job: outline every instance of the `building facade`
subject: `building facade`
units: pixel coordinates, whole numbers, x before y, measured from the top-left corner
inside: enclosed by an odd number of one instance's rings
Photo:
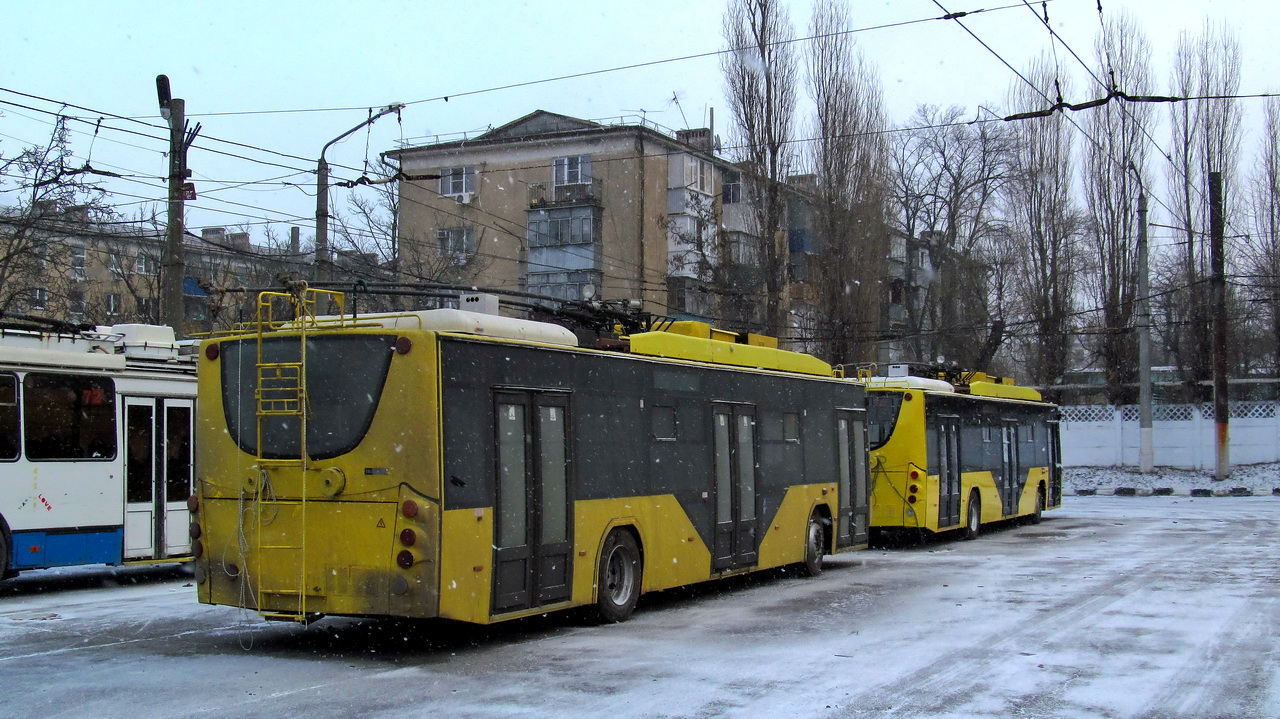
[[[753,251],[761,240],[746,202],[742,169],[716,155],[710,129],[671,132],[643,121],[608,124],[538,111],[473,138],[408,147],[385,153],[411,179],[400,183],[400,246],[407,252],[414,247],[452,258],[459,267],[469,267],[475,285],[527,292],[567,300],[638,300],[648,312],[680,318],[722,319],[745,325],[749,319],[725,310],[734,301],[723,289],[732,285],[738,298],[756,292],[761,279],[753,274]]]

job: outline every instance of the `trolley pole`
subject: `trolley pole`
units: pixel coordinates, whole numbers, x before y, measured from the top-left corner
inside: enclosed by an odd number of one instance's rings
[[[1140,190],[1137,207],[1138,219],[1138,309],[1140,440],[1139,463],[1141,473],[1151,473],[1154,469],[1151,368],[1149,284],[1147,223],[1147,199],[1144,190]]]
[[[1223,203],[1221,172],[1209,172],[1210,229],[1212,285],[1214,306],[1213,342],[1213,372],[1216,455],[1215,480],[1223,480],[1230,476],[1231,470],[1229,455],[1229,415],[1226,308]]]

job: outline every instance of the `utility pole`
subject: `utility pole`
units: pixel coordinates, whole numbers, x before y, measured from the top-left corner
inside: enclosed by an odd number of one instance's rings
[[[1220,172],[1209,172],[1210,229],[1212,285],[1214,306],[1213,342],[1213,371],[1215,430],[1217,457],[1215,473],[1215,480],[1225,480],[1231,473],[1229,454],[1229,404],[1227,374],[1228,364],[1227,360],[1226,305],[1222,180]]]
[[[161,278],[160,320],[164,324],[172,327],[177,338],[183,339],[185,262],[183,244],[184,230],[184,203],[189,193],[194,200],[194,189],[184,181],[190,175],[187,166],[187,152],[200,129],[199,123],[189,132],[186,127],[184,99],[171,97],[169,78],[163,74],[155,77],[161,115],[170,125],[169,173],[168,182],[168,216],[166,230],[166,246]]]
[[[328,204],[329,170],[325,154],[330,147],[358,130],[371,124],[381,117],[394,112],[398,113],[405,105],[401,103],[394,103],[383,108],[376,113],[371,112],[369,118],[325,144],[322,149],[317,167],[317,200],[316,204],[315,281],[325,281],[329,279],[331,260],[328,236],[329,212]]]
[[[1154,469],[1154,456],[1153,443],[1150,326],[1148,249],[1147,226],[1147,200],[1144,189],[1140,189],[1137,208],[1138,218],[1138,305],[1140,441],[1139,461],[1141,473],[1151,473]]]

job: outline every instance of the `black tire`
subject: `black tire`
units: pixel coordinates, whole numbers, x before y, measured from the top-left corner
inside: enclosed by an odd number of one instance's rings
[[[1036,497],[1036,506],[1034,512],[1029,518],[1029,524],[1040,524],[1042,520],[1042,516],[1045,506],[1044,489],[1043,485],[1037,486]]]
[[[605,541],[599,562],[596,609],[601,621],[608,623],[623,622],[632,614],[641,592],[642,566],[638,546],[632,534],[625,530],[613,530]]]
[[[801,566],[801,570],[804,575],[810,577],[816,577],[822,574],[824,556],[826,552],[826,532],[821,518],[815,514],[809,520],[805,535],[805,547],[804,560]]]
[[[978,493],[975,489],[970,495],[966,517],[966,523],[964,529],[964,539],[969,540],[976,539],[980,533],[981,502]]]
[[[11,563],[12,541],[7,522],[0,516],[0,580],[16,576],[17,572],[12,570]]]

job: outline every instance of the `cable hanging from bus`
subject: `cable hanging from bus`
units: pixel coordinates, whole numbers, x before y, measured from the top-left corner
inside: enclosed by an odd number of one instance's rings
[[[88,564],[123,564],[177,561],[190,557],[188,498],[192,489],[192,433],[196,384],[194,355],[184,354],[171,328],[136,324],[92,327],[7,315],[0,319],[0,495],[0,580],[25,570]]]
[[[824,555],[866,547],[869,523],[864,388],[811,356],[779,350],[772,338],[723,332],[699,322],[632,322],[620,336],[586,343],[562,325],[498,315],[497,298],[476,295],[461,302],[467,308],[364,314],[345,313],[345,294],[296,285],[290,292],[262,292],[254,320],[204,341],[199,354],[198,472],[192,529],[199,601],[248,608],[269,619],[307,621],[325,615],[440,617],[483,624],[572,607],[592,605],[605,621],[626,620],[641,594],[788,564],[819,574]]]

